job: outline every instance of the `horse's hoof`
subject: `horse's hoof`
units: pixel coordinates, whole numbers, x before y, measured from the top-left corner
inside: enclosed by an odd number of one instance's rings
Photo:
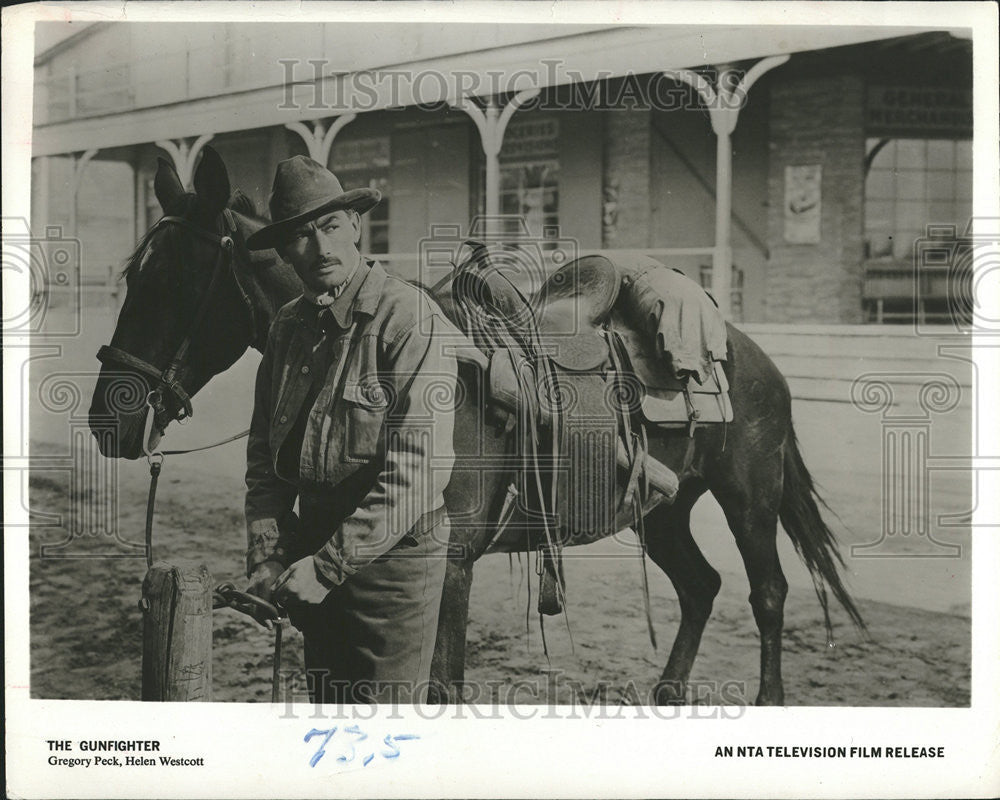
[[[448,686],[441,682],[432,679],[429,684],[426,697],[426,703],[429,705],[452,705],[454,701]]]
[[[538,612],[543,615],[550,616],[554,616],[560,614],[563,609],[560,597],[560,590],[557,577],[548,569],[544,569],[542,576],[538,604]]]
[[[684,681],[670,680],[663,680],[656,684],[653,695],[655,704],[659,706],[678,706],[687,704],[686,691],[686,687]]]

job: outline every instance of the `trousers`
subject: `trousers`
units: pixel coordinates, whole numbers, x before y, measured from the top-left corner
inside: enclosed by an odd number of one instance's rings
[[[289,611],[292,624],[303,632],[305,668],[310,697],[313,703],[421,703],[426,701],[446,570],[450,524],[447,514],[441,514],[439,523],[415,537],[410,536],[334,588],[321,604],[301,607]]]

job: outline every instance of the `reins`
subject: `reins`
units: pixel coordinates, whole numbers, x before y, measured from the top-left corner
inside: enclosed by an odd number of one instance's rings
[[[274,605],[258,597],[236,589],[232,582],[222,582],[213,589],[213,609],[230,608],[260,621],[264,619],[274,629],[273,662],[271,688],[271,703],[279,702],[279,691],[283,625],[287,620]],[[166,455],[183,455],[215,448],[246,437],[249,433],[249,429],[210,444],[186,449],[164,450],[150,450],[148,444],[154,417],[156,412],[151,399],[147,396],[147,416],[143,438],[143,446],[150,468],[150,481],[147,501],[145,527],[145,549],[147,569],[151,568],[153,563],[153,549],[152,545],[156,495],[159,478]]]
[[[150,484],[148,494],[145,533],[145,540],[147,568],[151,567],[153,562],[152,551],[152,534],[154,507],[158,481],[166,455],[182,455],[212,449],[246,437],[250,433],[248,429],[207,445],[184,449],[166,450],[149,450],[149,443],[153,425],[153,419],[156,413],[151,397],[147,397],[147,410],[145,428],[143,438],[143,447],[150,469]]]

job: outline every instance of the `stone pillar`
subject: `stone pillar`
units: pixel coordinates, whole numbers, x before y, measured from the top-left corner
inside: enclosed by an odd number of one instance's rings
[[[865,136],[864,129],[864,80],[860,75],[797,77],[785,75],[773,82],[770,101],[770,143],[768,237],[770,256],[767,266],[766,320],[770,322],[857,323],[862,321],[861,291],[862,285],[863,221]],[[822,169],[820,231],[819,242],[810,244],[792,243],[785,240],[785,167],[819,164]]]
[[[604,248],[648,248],[652,245],[651,218],[651,113],[649,109],[633,110],[612,110],[605,113],[603,188],[603,226],[602,239]]]

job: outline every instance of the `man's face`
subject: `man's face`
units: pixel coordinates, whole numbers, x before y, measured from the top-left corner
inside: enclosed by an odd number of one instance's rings
[[[303,284],[314,292],[321,294],[338,286],[348,279],[358,263],[360,255],[357,245],[360,234],[360,217],[355,211],[337,211],[304,224],[293,230],[288,239],[278,250],[284,260],[291,263]]]

